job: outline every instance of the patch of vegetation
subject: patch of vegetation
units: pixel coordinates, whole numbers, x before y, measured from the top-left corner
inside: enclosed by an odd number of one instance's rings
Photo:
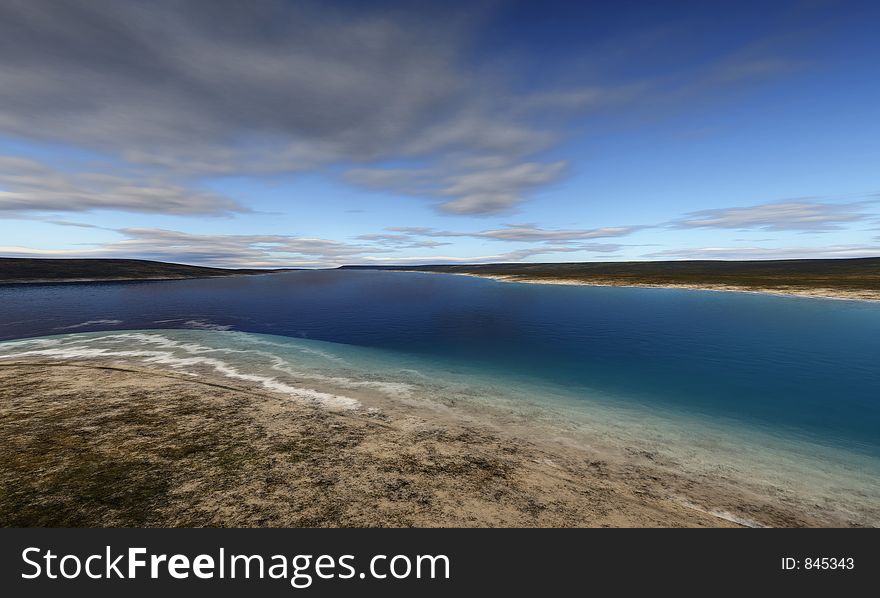
[[[243,269],[232,269],[196,266],[145,260],[123,259],[49,259],[27,258],[0,258],[0,283],[12,283],[47,281],[61,282],[72,280],[99,280],[103,281],[122,280],[217,277],[253,274],[263,274],[283,270]]]
[[[763,289],[783,288],[859,290],[880,291],[880,258],[859,258],[855,259],[817,259],[750,261],[708,261],[605,262],[561,263],[513,263],[466,265],[370,266],[343,266],[349,269],[371,269],[416,271],[467,274],[503,277],[515,280],[545,279],[602,284],[639,285],[693,285],[719,285]]]
[[[167,514],[184,493],[178,490],[191,479],[208,480],[213,488],[234,487],[262,465],[266,457],[253,449],[260,431],[192,396],[179,395],[167,404],[158,404],[148,393],[134,392],[116,396],[70,393],[62,400],[53,400],[47,383],[42,392],[28,393],[34,399],[25,401],[17,394],[17,402],[0,411],[0,441],[5,450],[0,453],[0,526],[50,526],[54,527],[113,526],[139,527],[168,525]]]

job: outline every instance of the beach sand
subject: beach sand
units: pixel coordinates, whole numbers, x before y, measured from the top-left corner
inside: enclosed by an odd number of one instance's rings
[[[594,526],[730,527],[744,525],[813,526],[846,524],[798,504],[762,498],[723,478],[689,477],[657,455],[633,451],[617,454],[575,445],[530,421],[513,421],[487,412],[473,413],[438,401],[394,401],[366,389],[355,393],[360,406],[354,409],[314,404],[223,377],[182,373],[103,360],[26,360],[0,363],[0,526],[274,526],[345,527]]]
[[[575,286],[620,287],[635,288],[661,288],[724,292],[734,292],[764,294],[780,296],[805,297],[819,299],[829,299],[855,301],[880,301],[880,291],[872,289],[797,286],[789,285],[761,286],[703,283],[698,284],[635,282],[620,279],[592,277],[588,280],[560,277],[545,277],[525,275],[508,275],[456,272],[435,272],[424,270],[397,270],[406,272],[467,276],[490,279],[502,282],[534,284],[545,284]]]

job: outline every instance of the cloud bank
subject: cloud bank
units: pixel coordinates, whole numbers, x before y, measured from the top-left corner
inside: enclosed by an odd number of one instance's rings
[[[216,216],[250,211],[233,200],[214,193],[193,190],[160,176],[138,173],[125,175],[103,171],[95,172],[68,172],[52,168],[37,161],[9,156],[0,156],[0,213],[55,212],[79,212],[97,209],[106,209],[132,212],[192,216],[209,215]]]
[[[0,3],[0,134],[88,148],[179,177],[279,173],[330,169],[354,184],[433,199],[442,212],[466,215],[509,212],[535,190],[564,176],[566,161],[542,161],[538,154],[559,139],[560,115],[619,100],[626,91],[575,85],[565,89],[520,92],[497,70],[481,67],[467,51],[475,39],[481,11],[424,4],[414,11],[376,3],[329,7],[326,3],[256,0],[246,5],[228,0],[156,1],[96,0],[89,2],[32,0]],[[418,162],[419,166],[387,168],[388,160]],[[39,203],[35,192],[19,198]]]
[[[808,200],[792,200],[752,206],[705,210],[693,212],[678,220],[674,221],[671,225],[683,228],[691,228],[696,227],[746,230],[751,229],[784,231],[789,230],[812,231],[816,232],[841,229],[841,225],[866,219],[870,216],[865,211],[866,205],[877,202],[867,201],[848,203],[831,203]]]

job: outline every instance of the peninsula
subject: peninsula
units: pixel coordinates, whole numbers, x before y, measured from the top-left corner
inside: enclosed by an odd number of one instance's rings
[[[235,269],[208,267],[134,259],[54,259],[0,258],[0,284],[19,283],[91,282],[108,281],[158,280],[233,276],[262,274],[283,271],[285,269]]]
[[[373,269],[457,274],[486,277],[507,281],[539,283],[605,286],[666,287],[729,291],[739,291],[845,299],[880,300],[880,257],[849,259],[808,259],[752,261],[677,261],[473,264],[385,266],[342,266],[349,269]]]

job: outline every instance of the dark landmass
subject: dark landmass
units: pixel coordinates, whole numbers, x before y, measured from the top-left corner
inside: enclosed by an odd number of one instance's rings
[[[154,280],[196,278],[263,274],[285,270],[245,269],[231,269],[196,266],[145,260],[123,259],[54,259],[0,258],[0,283],[35,283],[58,282]]]
[[[880,300],[880,258],[858,258],[854,259],[823,259],[744,261],[707,261],[618,262],[548,263],[511,263],[464,265],[372,266],[342,266],[347,269],[373,269],[473,275],[511,281],[609,286],[676,287],[716,290],[749,291],[853,299]]]

